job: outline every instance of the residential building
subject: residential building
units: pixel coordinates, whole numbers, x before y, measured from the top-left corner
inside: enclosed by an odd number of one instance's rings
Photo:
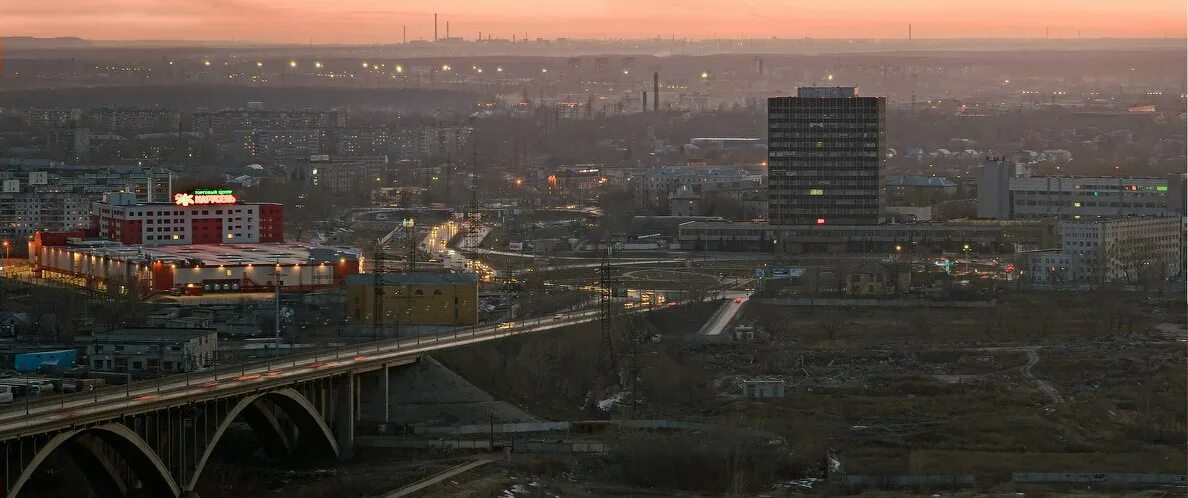
[[[445,326],[473,325],[478,322],[478,276],[472,273],[421,272],[389,273],[382,275],[384,324],[389,327],[426,325]],[[347,277],[347,317],[350,322],[359,325],[373,325],[375,276],[367,274],[359,274]]]
[[[772,223],[778,225],[876,225],[879,220],[883,171],[886,154],[884,131],[886,99],[879,97],[858,97],[856,87],[799,88],[797,97],[776,97],[768,99],[768,168],[769,214]]]
[[[262,129],[260,130],[240,130],[232,133],[234,146],[231,150],[233,154],[245,159],[272,161],[278,162],[303,160],[313,155],[326,153],[326,131],[321,129]]]
[[[358,191],[367,191],[380,185],[379,180],[385,176],[389,162],[387,156],[353,157],[332,157],[328,155],[315,155],[294,169],[293,176],[305,183],[309,188],[323,189],[338,193]]]
[[[1116,219],[1065,221],[1060,223],[1061,245],[1060,250],[1031,253],[1029,279],[1034,282],[1055,284],[1076,282],[1089,283],[1117,282],[1131,284],[1160,281],[1181,274],[1183,267],[1183,240],[1185,219],[1181,217],[1133,217]]]
[[[89,127],[100,130],[113,131],[147,132],[176,132],[180,129],[181,113],[177,111],[165,109],[106,107],[88,109],[86,113],[86,122]]]
[[[165,170],[118,166],[100,167],[77,167],[57,166],[45,169],[1,164],[0,181],[4,185],[0,192],[0,238],[19,240],[26,240],[38,231],[71,231],[91,226],[91,205],[108,192],[128,192],[143,201],[168,199],[172,173]]]
[[[268,130],[319,129],[346,128],[348,117],[347,111],[286,110],[237,109],[226,109],[212,112],[202,111],[193,114],[193,130],[198,132],[221,135],[242,130]]]
[[[333,135],[334,151],[337,155],[348,156],[364,156],[398,154],[400,150],[400,143],[397,138],[397,134],[387,128],[380,127],[372,128],[352,128],[339,130]]]
[[[40,129],[77,126],[80,122],[82,117],[82,109],[54,108],[31,108],[23,111],[23,119],[25,128]]]
[[[89,160],[90,144],[90,130],[86,128],[53,128],[45,130],[46,148],[51,158],[75,164],[85,163]]]
[[[217,332],[212,329],[130,328],[104,332],[94,332],[86,346],[88,366],[93,370],[116,372],[141,373],[178,373],[216,366]]]

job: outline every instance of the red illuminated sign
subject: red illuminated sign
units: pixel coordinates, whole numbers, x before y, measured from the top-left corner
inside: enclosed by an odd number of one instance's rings
[[[233,195],[233,191],[228,189],[198,189],[191,192],[179,192],[174,195],[174,203],[179,206],[223,204],[233,204],[237,202],[237,198]]]
[[[819,225],[824,225],[826,222],[827,221],[823,218],[819,218],[816,220],[816,224]]]

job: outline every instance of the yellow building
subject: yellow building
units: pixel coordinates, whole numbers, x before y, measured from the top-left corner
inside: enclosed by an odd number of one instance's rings
[[[411,272],[383,274],[383,313],[385,326],[426,325],[449,326],[459,326],[476,324],[478,320],[478,279],[476,274],[466,273]],[[347,321],[360,325],[373,325],[374,279],[373,274],[356,274],[347,277]]]

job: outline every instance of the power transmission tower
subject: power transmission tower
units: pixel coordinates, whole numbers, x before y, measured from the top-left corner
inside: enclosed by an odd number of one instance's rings
[[[476,215],[478,210],[478,171],[477,136],[472,139],[472,155],[470,167],[470,192],[471,196],[469,205],[472,216]]]
[[[613,273],[614,269],[611,263],[609,250],[604,254],[599,269],[600,298],[599,319],[601,332],[607,343],[612,370],[621,387],[622,381],[619,375],[618,364],[618,358],[615,352],[612,317],[615,311],[613,300],[614,294],[618,281]]]

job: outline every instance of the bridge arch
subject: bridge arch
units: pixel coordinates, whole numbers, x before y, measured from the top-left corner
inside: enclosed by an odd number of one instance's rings
[[[253,431],[264,432],[257,437],[288,446],[293,451],[311,455],[322,455],[329,459],[335,459],[340,455],[336,439],[321,416],[308,399],[293,389],[285,389],[250,395],[242,399],[225,415],[205,447],[184,490],[194,490],[209,459],[228,428],[241,414],[245,415]],[[279,433],[279,428],[271,417],[258,417],[265,412],[257,404],[262,401],[270,401],[276,404],[296,425],[299,432],[298,441],[287,443],[285,435]]]
[[[103,425],[66,431],[57,434],[48,440],[45,444],[24,467],[8,492],[7,498],[18,498],[23,487],[46,459],[64,446],[76,442],[84,435],[95,435],[111,445],[118,453],[134,470],[137,477],[150,492],[150,496],[178,496],[180,491],[176,483],[165,466],[148,443],[126,426],[115,422]],[[106,466],[102,469],[87,469],[93,471],[101,471],[110,474],[111,468]],[[119,480],[118,476],[108,474],[108,480],[113,483]],[[91,485],[98,486],[98,482]]]

